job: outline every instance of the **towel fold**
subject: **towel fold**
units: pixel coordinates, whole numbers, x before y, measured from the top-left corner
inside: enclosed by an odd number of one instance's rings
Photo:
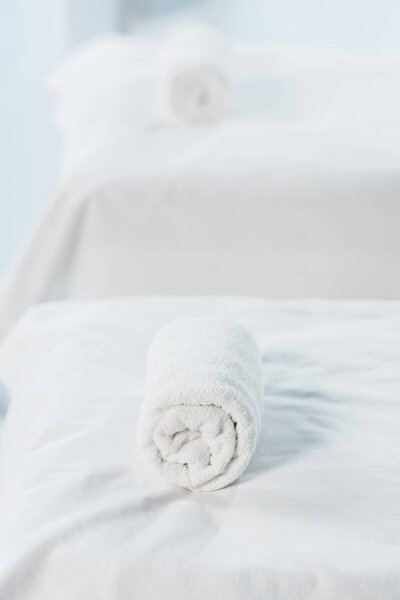
[[[238,324],[215,317],[177,320],[161,330],[155,337],[150,347],[147,362],[146,392],[138,427],[138,445],[146,461],[157,471],[175,485],[194,491],[210,491],[219,489],[229,484],[242,474],[254,452],[260,432],[262,405],[262,382],[260,353],[250,333]]]
[[[229,92],[227,69],[227,54],[226,47],[221,38],[213,31],[204,26],[194,25],[178,28],[169,35],[162,46],[159,67],[159,98],[161,115],[168,121],[181,122],[188,125],[216,122],[222,117],[227,108]]]

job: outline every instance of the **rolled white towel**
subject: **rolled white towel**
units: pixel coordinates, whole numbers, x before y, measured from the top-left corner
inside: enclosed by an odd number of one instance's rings
[[[159,331],[152,342],[147,359],[146,391],[138,426],[138,445],[146,461],[158,472],[175,485],[194,491],[210,491],[219,489],[229,484],[242,474],[254,452],[260,434],[262,403],[261,355],[249,332],[236,323],[216,318],[197,318],[176,321]]]
[[[180,26],[167,37],[161,47],[159,66],[159,107],[162,115],[167,121],[180,122],[188,125],[192,125],[215,122],[222,118],[228,106],[229,90],[227,60],[227,48],[223,41],[215,32],[204,26]]]

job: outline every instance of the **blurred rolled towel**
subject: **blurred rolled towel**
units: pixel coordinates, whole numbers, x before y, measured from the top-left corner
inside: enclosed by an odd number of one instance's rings
[[[222,38],[214,31],[205,26],[197,25],[182,25],[167,36],[161,45],[159,63],[159,106],[162,117],[167,121],[178,122],[188,125],[197,125],[216,122],[222,118],[227,109],[229,97],[228,56],[228,49]]]
[[[250,333],[238,324],[226,320],[214,318],[177,320],[161,330],[155,337],[150,347],[147,362],[146,392],[138,425],[138,445],[145,459],[154,470],[175,485],[194,491],[213,491],[224,487],[239,477],[246,468],[254,452],[260,434],[262,405],[262,382],[260,353]]]

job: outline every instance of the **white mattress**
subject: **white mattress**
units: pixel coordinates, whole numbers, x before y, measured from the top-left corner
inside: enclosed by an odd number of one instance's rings
[[[0,509],[3,519],[0,564],[0,597],[9,600],[35,600],[83,598],[90,600],[213,598],[295,600],[394,600],[400,597],[400,457],[399,434],[400,402],[400,304],[387,302],[271,301],[252,299],[172,299],[143,298],[77,303],[54,303],[29,310],[1,346],[0,374],[10,390],[11,403],[4,439],[4,494]],[[261,442],[246,473],[233,485],[215,493],[197,494],[175,488],[149,474],[138,457],[135,445],[136,421],[143,393],[145,356],[151,338],[159,327],[178,316],[223,315],[240,321],[254,333],[262,351],[265,382],[265,410]]]

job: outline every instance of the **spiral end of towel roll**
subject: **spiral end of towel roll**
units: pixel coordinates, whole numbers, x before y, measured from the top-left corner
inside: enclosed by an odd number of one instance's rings
[[[180,121],[187,125],[211,124],[220,120],[227,110],[229,93],[228,81],[223,74],[207,65],[192,65],[170,73],[165,92],[165,99],[167,103],[168,111],[176,121]]]
[[[262,402],[261,357],[255,342],[249,333],[239,325],[222,319],[207,318],[203,319],[186,319],[175,322],[163,329],[155,337],[148,352],[146,394],[143,404],[138,429],[138,444],[143,457],[153,470],[175,485],[194,491],[213,491],[224,487],[239,477],[246,468],[255,450],[260,431]]]
[[[158,73],[159,85],[159,108],[161,116],[167,121],[184,124],[189,126],[214,123],[220,120],[227,111],[230,91],[228,71],[228,54],[227,45],[217,33],[204,25],[196,24],[186,24],[176,28],[167,36],[161,48]]]

